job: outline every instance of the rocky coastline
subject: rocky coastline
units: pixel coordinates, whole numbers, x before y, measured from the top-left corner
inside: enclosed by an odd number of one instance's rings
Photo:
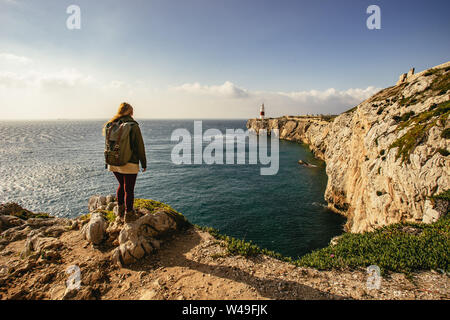
[[[450,62],[415,75],[403,76],[397,85],[383,90],[354,108],[336,117],[284,117],[264,120],[250,119],[246,126],[258,133],[262,130],[280,129],[280,138],[308,144],[315,156],[325,161],[328,179],[325,198],[332,209],[346,216],[348,233],[332,240],[329,247],[318,250],[297,261],[259,248],[248,242],[219,235],[210,229],[192,225],[183,215],[164,203],[152,200],[136,199],[137,219],[126,224],[117,218],[117,203],[114,196],[93,195],[88,201],[86,214],[72,219],[53,217],[46,213],[32,212],[15,203],[0,204],[0,299],[139,299],[143,300],[236,299],[450,299],[448,259],[450,222],[448,218],[450,177],[449,138]],[[368,286],[367,265],[376,263],[382,267],[381,286],[374,288]],[[299,165],[310,166],[302,160]]]
[[[328,181],[324,197],[328,204],[329,208],[347,217],[346,231],[357,233],[374,230],[382,226],[400,222],[435,222],[448,212],[449,204],[445,201],[434,200],[433,196],[446,192],[450,187],[450,142],[449,137],[450,125],[448,118],[450,111],[450,61],[414,75],[413,69],[394,86],[380,91],[357,106],[335,117],[329,116],[286,116],[278,118],[258,119],[249,119],[246,127],[257,133],[278,129],[280,139],[306,143],[317,158],[325,161]]]
[[[167,205],[156,201],[137,199],[136,204],[140,216],[135,222],[123,223],[118,221],[114,212],[117,205],[113,196],[93,196],[89,201],[89,213],[73,219],[52,217],[44,213],[34,213],[14,203],[0,204],[0,299],[54,299],[125,299],[156,300],[219,299],[450,299],[448,274],[436,270],[416,272],[408,276],[401,273],[393,273],[383,276],[380,289],[367,288],[367,272],[364,268],[321,271],[314,268],[300,267],[265,254],[256,254],[249,256],[229,253],[226,241],[216,237],[203,228],[192,225],[180,214]]]

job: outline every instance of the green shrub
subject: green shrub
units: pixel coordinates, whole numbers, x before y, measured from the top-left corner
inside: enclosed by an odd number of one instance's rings
[[[12,202],[8,202],[0,205],[0,215],[12,215],[24,220],[27,220],[31,218],[50,218],[50,215],[47,213],[35,213],[29,210],[23,208],[23,207],[16,203]]]
[[[429,111],[435,110],[434,109],[438,106],[436,105],[438,104],[435,103],[431,104],[431,105],[428,110]]]
[[[170,206],[161,202],[149,199],[142,199],[138,198],[134,200],[134,207],[137,209],[146,209],[152,212],[160,208],[164,209],[166,213],[170,215],[176,222],[178,226],[182,228],[187,227],[191,225],[187,220],[182,214],[175,210]]]
[[[445,128],[441,134],[441,137],[446,139],[450,139],[450,128],[446,128],[446,130]]]
[[[450,203],[450,189],[447,189],[447,190],[437,195],[432,196],[431,198],[435,199],[439,199],[449,201]]]
[[[402,223],[386,226],[371,232],[367,232],[359,234],[353,233],[344,233],[336,244],[314,251],[296,260],[266,249],[262,249],[254,244],[220,234],[218,230],[207,227],[195,226],[199,229],[208,232],[217,239],[222,241],[227,250],[228,255],[252,256],[262,254],[302,267],[312,267],[320,270],[365,268],[370,265],[378,265],[384,275],[387,271],[409,273],[413,271],[441,269],[450,272],[450,216],[446,215],[433,224],[413,223]],[[443,193],[433,198],[450,199],[450,193],[448,189]]]
[[[304,256],[298,261],[298,265],[323,269],[351,269],[373,265],[379,266],[383,273],[388,271],[409,273],[418,270],[442,269],[449,273],[450,241],[450,219],[448,215],[431,225],[407,223],[391,225],[372,232],[366,232],[361,234],[345,233],[335,246],[330,246],[313,252]]]
[[[251,256],[255,256],[259,254],[263,254],[277,259],[282,261],[289,262],[293,262],[293,258],[284,256],[282,254],[263,248],[263,249],[249,241],[242,240],[220,234],[218,230],[210,227],[206,227],[195,225],[195,227],[201,230],[209,233],[215,238],[219,240],[223,241],[227,251],[226,254],[231,256],[235,255],[239,255],[247,257]]]
[[[397,159],[401,157],[402,162],[409,162],[409,157],[417,145],[421,143],[428,133],[430,129],[436,125],[439,119],[440,120],[445,123],[450,113],[450,101],[446,101],[441,103],[431,110],[425,111],[416,115],[412,115],[408,116],[408,119],[400,123],[396,129],[398,131],[410,127],[410,129],[402,136],[390,145],[389,149],[398,147],[396,158]]]

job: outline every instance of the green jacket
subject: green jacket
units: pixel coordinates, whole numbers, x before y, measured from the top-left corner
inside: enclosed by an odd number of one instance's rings
[[[133,122],[137,125],[133,125],[131,129],[129,139],[130,137],[130,145],[132,152],[131,158],[129,162],[137,164],[141,163],[141,168],[146,168],[147,166],[145,150],[144,142],[142,136],[141,131],[138,124],[132,117],[128,115],[129,116],[124,116],[118,119],[124,122]]]

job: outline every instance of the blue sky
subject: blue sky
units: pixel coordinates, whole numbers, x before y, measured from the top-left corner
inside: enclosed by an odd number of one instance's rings
[[[392,1],[338,0],[306,1],[200,0],[116,1],[57,0],[39,1],[0,0],[0,115],[4,118],[95,118],[108,117],[123,99],[136,105],[139,117],[150,118],[190,117],[195,118],[244,118],[254,116],[261,102],[266,102],[268,115],[315,113],[336,113],[348,109],[381,88],[393,85],[400,74],[412,67],[421,70],[449,61],[450,1]],[[366,7],[376,3],[381,9],[381,30],[369,30],[366,26]],[[66,7],[76,3],[81,9],[81,30],[66,29]]]

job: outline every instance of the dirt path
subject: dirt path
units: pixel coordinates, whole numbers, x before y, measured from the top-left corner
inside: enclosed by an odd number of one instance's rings
[[[367,290],[366,285],[367,275],[364,270],[358,271],[319,271],[307,268],[299,268],[266,256],[247,258],[236,256],[226,256],[224,247],[208,233],[192,228],[165,242],[157,252],[130,266],[119,268],[111,263],[109,246],[92,246],[83,239],[78,231],[65,232],[59,239],[65,244],[58,252],[60,256],[53,259],[21,259],[20,254],[26,240],[14,241],[0,252],[0,272],[5,273],[5,265],[9,271],[9,276],[0,275],[0,299],[61,299],[64,295],[69,274],[65,272],[70,265],[77,265],[81,272],[81,289],[70,294],[66,294],[64,298],[87,299],[91,298],[110,299],[449,299],[449,280],[446,275],[430,272],[418,273],[414,275],[414,283],[401,274],[393,274],[382,279],[380,290]]]

